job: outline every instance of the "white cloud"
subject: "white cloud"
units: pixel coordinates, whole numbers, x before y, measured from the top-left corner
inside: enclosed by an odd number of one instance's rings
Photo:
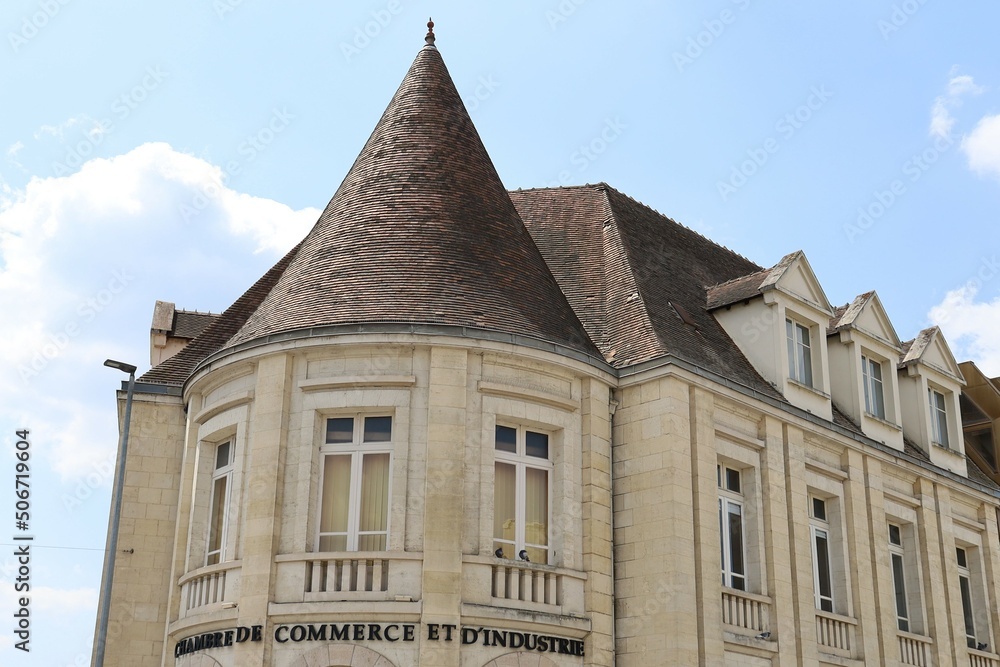
[[[1000,179],[1000,114],[996,115],[988,115],[982,118],[970,134],[963,138],[961,146],[967,157],[969,168],[978,174],[984,176],[990,176]]]
[[[985,91],[985,87],[975,84],[972,76],[966,75],[958,75],[950,79],[948,86],[948,93],[949,97],[959,97],[966,94],[978,95]]]
[[[302,238],[320,214],[317,209],[294,210],[279,202],[242,193],[220,184],[220,168],[162,143],[149,143],[117,157],[87,161],[76,173],[60,178],[33,178],[22,190],[7,189],[0,203],[0,313],[0,370],[8,380],[0,385],[0,422],[30,426],[40,434],[49,465],[65,483],[93,472],[114,450],[117,439],[113,394],[108,390],[120,379],[100,367],[106,357],[122,358],[142,365],[148,357],[148,325],[155,299],[175,301],[179,307],[221,310],[254,282],[278,256]],[[179,210],[207,192],[214,193],[195,217],[185,221]]]
[[[977,301],[977,296],[982,284],[977,278],[962,287],[948,292],[940,303],[932,308],[929,314],[931,322],[941,327],[958,361],[971,359],[989,376],[1000,376],[1000,338],[997,334],[1000,329],[1000,295],[991,301]],[[991,260],[989,278],[995,276],[996,263]]]
[[[954,67],[947,86],[946,94],[935,98],[931,111],[931,120],[928,133],[941,138],[950,136],[956,120],[952,114],[953,110],[962,106],[962,96],[981,94],[985,89],[975,83],[973,77],[966,75],[957,75]]]

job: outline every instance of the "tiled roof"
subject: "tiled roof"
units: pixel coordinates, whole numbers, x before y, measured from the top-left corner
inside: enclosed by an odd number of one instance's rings
[[[174,337],[192,339],[199,334],[219,316],[216,314],[185,311],[181,310],[177,310],[174,314],[173,326],[169,333]]]
[[[753,368],[706,307],[706,287],[760,270],[759,266],[604,184],[573,187],[517,191],[510,193],[521,216],[588,331],[612,365],[623,367],[671,354],[775,397],[776,391]]]
[[[312,327],[358,323],[399,322],[471,327],[537,338],[601,358],[528,233],[499,178],[436,47],[422,48],[351,170],[271,292],[229,341],[231,345],[278,333]]]
[[[222,348],[271,290],[300,246],[296,246],[288,253],[227,309],[179,352],[151,369],[139,378],[138,382],[169,385],[183,385],[198,364],[207,357]]]

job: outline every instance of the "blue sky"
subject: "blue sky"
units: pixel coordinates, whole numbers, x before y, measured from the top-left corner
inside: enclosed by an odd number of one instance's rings
[[[114,397],[121,375],[100,365],[109,356],[148,368],[148,330],[156,298],[190,309],[222,311],[308,230],[347,172],[423,42],[427,17],[433,14],[438,46],[504,182],[509,188],[604,182],[767,267],[794,250],[804,250],[832,303],[841,304],[870,289],[877,289],[902,340],[938,322],[959,360],[973,359],[990,375],[1000,375],[1000,236],[1000,70],[995,33],[1000,6],[986,2],[847,0],[837,3],[547,1],[291,3],[239,0],[132,3],[97,0],[8,0],[0,11],[0,316],[0,423],[8,490],[13,486],[15,429],[29,428],[33,445],[33,638],[30,655],[13,649],[9,623],[0,624],[0,664],[88,665],[117,436]],[[9,620],[14,604],[11,556],[0,556],[0,615]],[[11,514],[0,543],[15,533]],[[13,511],[13,495],[0,503]]]

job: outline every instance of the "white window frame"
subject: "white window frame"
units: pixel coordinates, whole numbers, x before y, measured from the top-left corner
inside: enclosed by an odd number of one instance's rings
[[[351,443],[323,443],[320,448],[320,469],[317,502],[315,551],[319,551],[322,538],[342,535],[346,537],[346,552],[358,551],[359,537],[364,536],[385,534],[385,550],[388,550],[391,531],[392,484],[387,484],[386,499],[386,527],[384,531],[360,531],[361,495],[364,456],[389,454],[388,467],[391,481],[394,458],[394,448],[393,444],[396,433],[395,415],[379,412],[368,413],[340,414],[326,415],[323,421],[325,435],[327,423],[331,419],[353,418],[353,431]],[[321,532],[324,484],[327,456],[351,456],[351,479],[348,497],[348,523],[346,532],[339,531]],[[367,443],[363,441],[365,420],[370,417],[386,417],[390,419],[390,440]]]
[[[968,647],[973,649],[989,650],[992,623],[989,608],[990,603],[984,583],[985,579],[982,560],[983,551],[979,544],[962,539],[956,545],[956,564],[959,581],[958,591],[963,612],[963,623]],[[979,644],[984,644],[987,648],[979,649]],[[965,565],[961,564],[964,555]]]
[[[911,602],[909,593],[907,589],[907,581],[910,577],[904,544],[903,526],[894,522],[890,522],[888,528],[888,549],[890,556],[890,564],[893,586],[894,600],[893,604],[896,613],[897,625],[898,630],[906,632],[913,632],[912,615],[910,608]],[[898,536],[898,542],[893,540],[893,528]],[[902,611],[900,607],[900,601],[902,605]]]
[[[831,543],[832,532],[829,520],[829,510],[826,499],[810,495],[809,500],[810,529],[811,547],[813,566],[814,592],[816,609],[830,613],[836,613],[834,578],[834,556]],[[822,580],[819,562],[819,537],[825,540],[825,552],[827,567],[827,587],[830,595],[821,594]],[[823,516],[817,515],[815,502],[822,503],[823,511]]]
[[[550,431],[511,423],[497,422],[494,432],[494,475],[496,470],[496,465],[500,463],[515,466],[515,537],[513,541],[496,537],[494,529],[492,537],[493,549],[502,548],[504,559],[519,560],[521,552],[530,549],[545,552],[544,564],[550,564],[552,548],[553,487],[554,477],[553,453],[552,449],[554,440],[553,435]],[[547,494],[546,545],[540,545],[526,542],[526,472],[528,468],[546,471]],[[544,458],[526,455],[526,435],[528,431],[546,436],[547,440],[548,456]],[[497,449],[495,437],[496,429],[501,427],[516,430],[516,451],[512,453]],[[509,553],[506,545],[510,545],[511,553]]]
[[[814,387],[812,336],[812,327],[802,323],[790,317],[786,317],[786,344],[790,379],[810,387]]]
[[[867,354],[862,354],[861,360],[862,364],[862,371],[864,402],[864,409],[867,414],[882,420],[886,420],[886,397],[883,367],[883,362],[872,357]],[[876,368],[878,377],[873,372]]]
[[[743,470],[723,464],[717,464],[717,480],[719,492],[719,513],[720,529],[722,586],[748,592],[748,571],[746,517],[746,500],[743,494]],[[742,572],[737,572],[733,562],[733,537],[729,518],[733,515],[739,516],[740,559],[742,563]],[[731,472],[736,474],[737,488],[733,490],[728,475]]]
[[[235,457],[235,439],[230,438],[215,445],[212,449],[213,454],[212,461],[213,469],[210,483],[209,510],[205,546],[206,544],[205,566],[225,562],[226,547],[228,539],[230,506],[232,491],[232,482]],[[222,503],[222,508],[219,527],[214,526],[213,521],[217,501]],[[219,479],[225,479],[224,497],[220,500],[216,493],[216,484]],[[222,465],[218,465],[219,452],[222,447],[228,447],[228,461]],[[214,529],[219,532],[219,548],[215,550],[210,550]]]
[[[931,426],[931,443],[944,448],[950,448],[950,436],[949,432],[950,422],[948,411],[948,393],[931,386],[928,390],[928,402]],[[936,398],[940,398],[940,405],[937,404]]]

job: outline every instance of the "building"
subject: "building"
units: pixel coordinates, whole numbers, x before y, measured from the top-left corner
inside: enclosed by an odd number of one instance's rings
[[[333,667],[435,665],[471,667],[694,665],[837,665],[998,666],[1000,551],[996,418],[1000,417],[1000,387],[971,364],[959,366],[936,327],[901,342],[874,291],[834,308],[802,251],[764,269],[603,184],[506,192],[429,35],[358,159],[310,233],[239,299],[139,379],[134,400],[111,609],[106,665]],[[151,344],[174,329],[158,303]]]

